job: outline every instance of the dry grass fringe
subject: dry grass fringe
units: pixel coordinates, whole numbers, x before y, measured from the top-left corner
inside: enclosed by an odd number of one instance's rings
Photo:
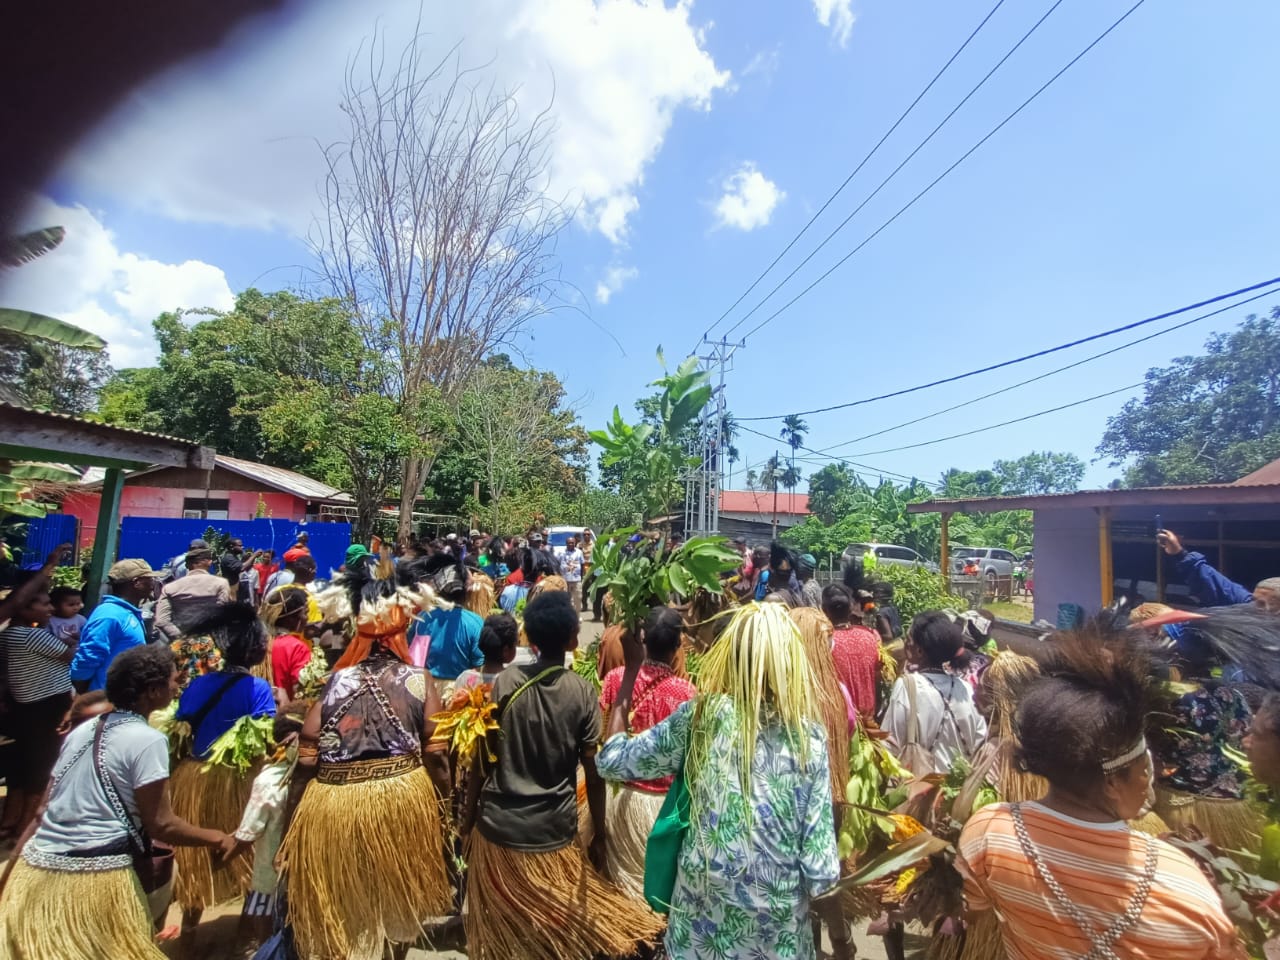
[[[152,924],[144,895],[132,869],[73,873],[38,869],[18,859],[0,900],[0,955],[11,960],[70,960],[74,958],[109,958],[113,960],[164,960],[164,955],[152,942]]]
[[[606,807],[607,846],[606,863],[608,878],[628,896],[639,903],[644,904],[644,872],[647,843],[665,798],[665,794],[645,792],[623,785],[616,793],[610,793]]]
[[[849,778],[849,746],[850,742],[847,706],[835,668],[832,652],[833,624],[821,611],[810,607],[799,607],[790,612],[799,629],[807,661],[813,678],[818,708],[827,732],[833,802],[844,802]]]
[[[472,570],[469,578],[465,598],[463,604],[465,608],[483,617],[488,617],[493,611],[495,604],[495,587],[494,582],[489,576]]]
[[[387,944],[413,941],[421,934],[423,920],[448,914],[453,898],[443,857],[444,843],[439,800],[425,770],[421,766],[402,776],[345,785],[309,783],[279,852],[286,868],[289,899],[288,919],[296,934],[299,957],[381,959]]]
[[[963,940],[957,936],[934,936],[926,953],[927,960],[1003,960],[1005,953],[998,919],[993,911],[985,911],[977,915],[968,923]]]
[[[1157,785],[1155,811],[1174,832],[1188,826],[1194,826],[1214,845],[1226,851],[1242,851],[1258,855],[1261,849],[1261,831],[1266,822],[1261,812],[1246,800],[1198,797],[1192,794]]]
[[[239,825],[260,765],[256,764],[243,775],[228,767],[204,764],[198,760],[188,758],[179,762],[171,774],[170,789],[173,812],[186,821],[203,828],[233,833]],[[175,849],[176,874],[174,888],[174,898],[183,908],[204,910],[242,895],[249,887],[252,875],[251,856],[241,854],[226,868],[214,870],[210,849],[203,847],[184,847]]]
[[[1169,826],[1160,815],[1153,810],[1141,817],[1129,822],[1129,826],[1136,831],[1152,836],[1160,836],[1171,831]]]
[[[472,835],[467,852],[468,872],[465,928],[470,960],[588,960],[601,954],[618,958],[633,955],[639,943],[655,939],[663,929],[663,922],[646,907],[636,903],[598,875],[587,861],[583,849],[576,843],[552,852],[519,852],[487,841],[477,832]]]

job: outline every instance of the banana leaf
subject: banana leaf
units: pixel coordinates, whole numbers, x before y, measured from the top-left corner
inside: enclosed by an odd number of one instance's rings
[[[81,475],[73,470],[53,464],[29,462],[15,462],[11,466],[7,474],[10,478],[34,481],[59,482],[77,482],[81,479]]]
[[[0,236],[0,267],[16,267],[32,261],[57,247],[65,237],[65,229],[59,225],[40,229],[16,236]]]
[[[862,886],[899,872],[914,864],[951,848],[948,842],[924,830],[910,837],[859,867],[856,871],[839,881],[835,889],[839,890]]]
[[[57,345],[92,350],[104,350],[107,342],[91,332],[61,320],[28,311],[10,308],[0,308],[0,332],[46,341]]]

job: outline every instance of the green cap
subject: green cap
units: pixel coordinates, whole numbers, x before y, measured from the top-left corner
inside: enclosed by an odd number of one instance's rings
[[[353,544],[347,548],[344,561],[346,566],[350,566],[355,563],[364,558],[370,556],[369,550],[363,544]]]

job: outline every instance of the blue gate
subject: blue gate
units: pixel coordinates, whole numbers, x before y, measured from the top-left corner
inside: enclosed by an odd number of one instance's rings
[[[121,521],[118,558],[144,558],[154,569],[159,569],[171,559],[185,552],[193,539],[201,538],[209,527],[242,540],[247,550],[274,549],[278,560],[295,541],[299,532],[306,531],[309,539],[309,548],[317,563],[317,579],[327,579],[343,563],[345,552],[351,541],[351,525],[346,523],[307,523],[266,518],[239,521],[220,520],[127,517]]]
[[[27,525],[26,544],[22,556],[22,567],[26,569],[38,569],[44,564],[45,560],[56,547],[64,543],[76,544],[78,540],[77,533],[78,520],[75,516],[58,513],[53,513],[40,518],[32,519]]]

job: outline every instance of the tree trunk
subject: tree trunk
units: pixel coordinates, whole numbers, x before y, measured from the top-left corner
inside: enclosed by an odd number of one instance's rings
[[[415,503],[425,480],[424,459],[419,457],[411,457],[405,460],[401,492],[396,540],[402,544],[408,542],[413,529],[412,515]]]

